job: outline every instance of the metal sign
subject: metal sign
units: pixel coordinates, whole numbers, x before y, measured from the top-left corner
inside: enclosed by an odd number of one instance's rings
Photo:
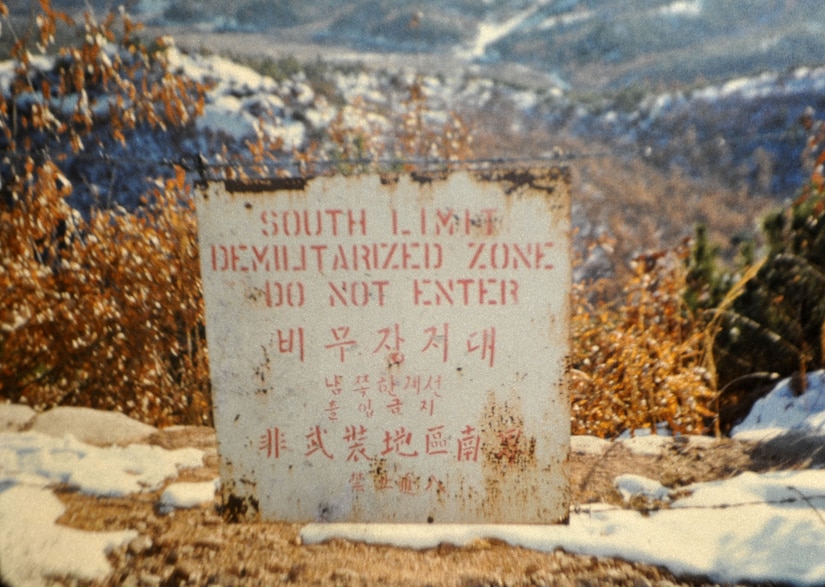
[[[569,448],[569,403],[565,383],[571,274],[569,180],[564,168],[460,171],[433,176],[415,174],[317,177],[313,179],[207,183],[196,194],[216,432],[218,436],[223,505],[227,518],[290,521],[485,523],[555,523],[567,519],[569,497],[565,467]]]

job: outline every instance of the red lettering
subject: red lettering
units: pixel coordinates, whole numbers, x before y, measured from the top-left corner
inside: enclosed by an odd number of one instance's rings
[[[417,242],[407,243],[381,243],[376,245],[375,258],[378,259],[378,247],[384,251],[380,264],[376,262],[376,267],[385,270],[402,270],[439,269],[443,264],[443,251],[440,243],[421,243]]]
[[[211,249],[212,271],[214,272],[218,271],[218,246],[212,244]]]
[[[305,456],[310,456],[316,453],[320,453],[328,459],[333,460],[334,458],[332,454],[327,451],[324,441],[324,437],[327,433],[327,429],[322,429],[318,424],[309,430],[311,431],[305,436],[306,440],[306,449]]]
[[[397,480],[397,485],[400,493],[408,495],[417,495],[420,482],[419,478],[411,473],[407,473]]]
[[[293,354],[297,352],[300,361],[303,362],[305,358],[304,329],[301,327],[297,328],[292,328],[284,330],[280,329],[277,330],[278,342],[278,352],[281,354]]]
[[[489,268],[501,270],[508,269],[517,269],[550,270],[554,268],[553,264],[544,262],[547,255],[546,250],[554,246],[554,242],[538,242],[522,244],[514,243],[494,243],[490,244],[483,242],[471,242],[467,244],[472,251],[469,269],[475,269],[484,270]]]
[[[290,237],[330,235],[335,236],[345,233],[351,236],[358,235],[365,236],[367,232],[367,215],[365,209],[353,210],[333,209],[311,210],[262,211],[259,217],[262,225],[260,233],[267,237],[276,237],[283,236]]]
[[[493,208],[491,209],[483,209],[482,212],[484,220],[483,219],[483,224],[486,228],[486,234],[490,235],[494,234],[495,228],[495,216],[497,209]]]
[[[337,251],[333,259],[333,270],[348,270],[350,269],[346,254],[342,245],[337,245]]]
[[[471,242],[467,244],[471,249],[475,249],[475,251],[470,262],[469,269],[473,269],[475,268],[482,269],[486,269],[486,265],[479,264],[479,260],[483,251],[485,247],[485,243],[479,243]]]
[[[393,452],[400,456],[407,457],[413,457],[418,456],[418,451],[411,450],[412,432],[407,431],[403,426],[391,433],[388,431],[385,432],[384,441],[384,448],[381,452],[382,456]]]
[[[330,400],[328,406],[323,410],[327,415],[328,420],[332,422],[338,421],[338,416],[340,407],[336,400]]]
[[[368,245],[353,245],[355,262],[353,263],[357,268],[360,261],[363,270],[371,270],[375,265],[373,261],[373,255],[371,255],[371,249]],[[357,247],[358,255],[354,252]],[[372,250],[376,250],[374,246]]]
[[[400,325],[396,322],[393,326],[380,329],[376,332],[382,336],[380,342],[373,351],[373,354],[383,350],[394,351],[401,351],[401,345],[405,340],[400,333]]]
[[[459,279],[454,281],[462,287],[463,295],[463,302],[465,306],[469,305],[469,288],[470,284],[472,284],[474,280],[470,279]]]
[[[420,264],[415,264],[410,261],[412,257],[411,249],[416,249],[421,246],[417,243],[412,243],[406,244],[402,248],[402,265],[406,270],[407,268],[414,269],[420,269]]]
[[[448,235],[453,235],[455,232],[457,220],[457,216],[451,209],[443,210],[435,210],[436,218],[435,234],[439,236],[442,232],[442,229],[446,231]]]
[[[487,278],[485,279],[463,278],[442,280],[434,279],[413,279],[413,304],[417,306],[498,305],[519,304],[519,281],[510,279]]]
[[[283,213],[283,227],[285,236],[291,236],[295,235],[300,234],[300,214],[296,211],[292,211]],[[291,217],[294,221],[294,225],[290,228],[289,220]]]
[[[339,353],[339,360],[342,364],[345,361],[346,351],[351,346],[356,344],[356,341],[350,338],[350,327],[343,326],[331,329],[334,341],[335,342],[325,345],[325,348],[330,349],[338,349]]]
[[[253,245],[252,248],[253,257],[252,264],[253,271],[257,272],[262,265],[264,271],[270,271],[270,262],[268,258],[269,247],[257,247]]]
[[[516,280],[508,280],[507,283],[509,286],[509,290],[506,290],[505,282],[502,279],[502,300],[510,299],[512,303],[517,304],[518,302],[518,298],[519,282]]]
[[[452,292],[446,288],[444,283],[439,280],[437,280],[435,284],[437,289],[436,296],[436,305],[441,305],[442,300],[446,305],[453,305],[454,301],[453,300]]]
[[[447,442],[447,438],[444,434],[444,426],[442,425],[428,428],[425,437],[426,455],[448,454]]]
[[[351,236],[358,234],[365,237],[367,233],[367,228],[366,213],[365,209],[361,209],[356,217],[356,212],[347,209],[348,225],[348,234]],[[360,232],[356,230],[360,228]]]
[[[346,307],[348,304],[346,293],[347,283],[341,283],[341,287],[336,286],[333,282],[327,282],[332,292],[332,295],[330,295],[330,306],[335,307],[336,303],[336,300]]]
[[[438,327],[434,326],[426,328],[424,332],[429,336],[428,340],[421,352],[425,352],[432,348],[435,349],[441,349],[441,354],[442,362],[446,363],[448,356],[448,340],[449,324],[444,322],[440,331]]]
[[[261,212],[260,219],[262,224],[264,225],[261,231],[264,236],[277,236],[277,223],[268,221],[269,212],[265,210]],[[267,228],[268,225],[270,229]]]
[[[392,243],[388,245],[385,242],[380,245],[383,247],[389,247],[389,250],[382,264],[381,268],[385,270],[390,268],[390,263],[396,250],[398,246],[397,243]],[[399,267],[395,265],[391,268],[396,269]]]
[[[430,248],[429,246],[425,247],[425,263],[424,268],[429,269],[438,269],[442,266],[443,260],[443,252],[442,247],[439,243],[435,243]],[[436,253],[437,261],[431,264],[430,255],[430,251],[432,249]]]
[[[513,268],[519,268],[519,261],[523,264],[524,268],[531,269],[531,264],[529,258],[531,244],[526,244],[526,251],[521,248],[523,247],[517,244],[513,244],[513,251],[514,255],[513,262]]]
[[[351,297],[352,305],[356,307],[362,307],[367,305],[369,301],[369,285],[365,282],[353,282],[351,285]]]
[[[240,257],[238,253],[239,251],[244,252],[248,250],[248,247],[245,245],[239,245],[236,247],[231,247],[231,251],[232,271],[235,272],[239,270],[242,272],[248,272],[249,270],[248,266],[244,264],[240,264]]]
[[[336,236],[338,235],[337,220],[339,215],[343,213],[343,211],[339,209],[335,209],[333,210],[325,210],[326,214],[330,217],[332,225],[332,234]]]
[[[510,267],[509,245],[502,243],[493,243],[490,248],[490,253],[491,265],[493,269],[506,269]]]
[[[360,493],[365,491],[365,474],[362,472],[355,472],[350,475],[349,483],[351,490],[356,493]]]
[[[350,425],[345,428],[345,432],[342,439],[348,444],[348,454],[346,461],[358,462],[362,459],[369,462],[370,458],[366,452],[365,444],[367,437],[367,429],[362,425]]]
[[[281,453],[287,450],[287,446],[284,438],[282,432],[279,427],[273,427],[268,429],[260,437],[258,450],[266,453],[267,458],[280,459]]]
[[[284,283],[267,281],[265,285],[265,292],[266,304],[268,308],[277,307],[303,307],[305,300],[305,292],[303,282],[290,282]]]
[[[410,235],[411,231],[408,229],[400,229],[398,219],[398,213],[396,209],[392,209],[391,213],[392,227],[392,232],[393,236],[397,236],[401,235],[403,236]]]
[[[494,366],[495,349],[496,331],[495,327],[491,327],[478,332],[474,332],[470,334],[466,342],[466,346],[468,353],[473,353],[478,352],[482,361],[487,362],[490,367]]]
[[[476,429],[468,424],[461,432],[462,436],[457,439],[458,445],[457,460],[462,461],[470,461],[477,462],[481,439],[480,435],[476,434]]]
[[[335,307],[339,304],[344,307],[362,307],[375,302],[382,307],[385,305],[386,297],[386,288],[390,282],[386,280],[375,280],[370,282],[363,281],[347,282],[327,282],[331,292],[329,299],[329,303],[331,307]]]
[[[316,253],[317,269],[320,273],[324,271],[323,262],[323,252],[327,249],[327,245],[310,245],[310,248]]]

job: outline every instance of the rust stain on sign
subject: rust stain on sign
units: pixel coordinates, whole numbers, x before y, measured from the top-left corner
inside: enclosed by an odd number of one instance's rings
[[[492,392],[488,392],[479,427],[481,431],[485,496],[479,507],[479,515],[487,518],[506,519],[509,511],[529,511],[541,503],[546,507],[548,493],[555,495],[560,502],[567,503],[568,496],[565,486],[558,486],[552,491],[543,477],[551,478],[542,467],[537,452],[539,445],[552,441],[542,429],[537,431],[538,435],[525,432],[531,428],[525,425],[524,406],[517,390],[512,390],[503,402]],[[564,455],[561,461],[567,461]]]
[[[569,497],[565,468],[569,438],[569,412],[565,375],[568,348],[570,264],[569,175],[565,169],[499,169],[472,171],[317,178],[297,181],[209,183],[196,192],[215,422],[218,437],[224,514],[229,520],[252,519],[290,521],[552,523],[566,520]]]

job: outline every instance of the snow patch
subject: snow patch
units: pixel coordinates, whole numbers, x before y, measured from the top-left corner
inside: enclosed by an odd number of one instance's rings
[[[544,30],[551,29],[560,26],[564,26],[578,23],[586,21],[594,17],[594,12],[589,10],[582,10],[566,14],[550,17],[546,19],[539,25],[538,30]]]
[[[703,10],[703,0],[679,0],[667,5],[659,8],[658,13],[668,16],[678,16],[697,17],[701,15]]]
[[[102,448],[82,443],[71,436],[56,438],[30,431],[21,433],[0,433],[0,484],[14,484],[20,476],[25,476],[28,482],[39,485],[54,484],[65,484],[87,494],[106,496],[120,496],[157,488],[167,479],[177,476],[178,469],[202,466],[203,452],[192,447],[170,451],[154,446],[135,444],[124,447],[118,446]]]
[[[459,52],[459,56],[471,59],[483,58],[487,52],[488,47],[505,37],[521,26],[543,6],[549,3],[552,0],[539,0],[534,2],[527,8],[501,23],[481,23],[478,28],[477,35],[474,44],[469,48]]]
[[[663,450],[672,445],[673,441],[672,437],[658,434],[654,435],[637,436],[622,440],[622,445],[635,455],[652,456],[657,456],[663,452]]]
[[[162,511],[170,511],[177,508],[182,509],[186,509],[196,507],[214,501],[216,491],[219,487],[219,480],[203,482],[181,482],[173,483],[166,487],[160,498],[160,507]]]
[[[320,543],[335,537],[374,544],[389,544],[416,549],[433,548],[442,543],[467,545],[481,537],[496,538],[515,546],[548,552],[561,548],[568,552],[593,556],[613,557],[666,567],[678,574],[705,576],[716,582],[784,582],[801,585],[820,585],[825,583],[825,526],[815,508],[825,508],[825,497],[807,497],[812,507],[797,495],[797,500],[778,503],[755,503],[733,507],[676,507],[678,500],[668,509],[645,513],[599,505],[571,515],[568,525],[525,526],[499,525],[468,526],[329,524],[310,524],[301,530],[302,541],[307,544]],[[752,497],[770,495],[763,484],[773,485],[774,481],[758,475],[749,475],[743,480],[718,482],[721,491],[746,492]],[[788,474],[787,483],[813,488],[821,495],[825,495],[825,472],[809,470],[810,480]],[[702,483],[685,489],[696,488],[699,494],[703,493]]]
[[[807,391],[799,396],[794,395],[790,378],[783,380],[767,395],[756,402],[745,420],[731,430],[731,436],[739,440],[750,439],[761,439],[789,431],[799,431],[825,435],[825,372],[819,371],[807,374]]]
[[[643,497],[649,500],[664,501],[670,501],[670,490],[657,481],[639,475],[631,474],[626,474],[615,477],[614,481],[614,485],[626,502],[634,497],[639,496]]]
[[[53,583],[45,578],[49,575],[68,576],[83,580],[103,580],[112,570],[105,554],[112,549],[126,544],[139,534],[133,530],[106,532],[88,532],[57,525],[56,521],[66,508],[50,490],[22,485],[17,485],[0,492],[0,579],[8,585],[31,586],[49,585]]]
[[[595,436],[571,436],[571,452],[582,454],[599,455],[603,454],[612,444],[608,441]]]

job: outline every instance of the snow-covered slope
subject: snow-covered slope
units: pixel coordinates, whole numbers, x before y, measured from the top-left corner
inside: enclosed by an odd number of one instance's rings
[[[802,65],[811,65],[821,58],[825,44],[821,34],[825,21],[817,0],[732,2],[728,0],[571,0],[555,1],[539,0],[471,2],[467,0],[425,1],[412,4],[384,0],[300,3],[292,1],[277,4],[266,13],[249,8],[260,5],[251,0],[228,3],[217,0],[205,0],[196,11],[180,0],[141,0],[136,9],[151,23],[240,32],[277,31],[295,41],[387,53],[442,53],[481,63],[527,64],[541,72],[559,72],[576,87],[598,88],[661,83],[693,83],[701,79],[714,81],[768,70],[783,71]]]

